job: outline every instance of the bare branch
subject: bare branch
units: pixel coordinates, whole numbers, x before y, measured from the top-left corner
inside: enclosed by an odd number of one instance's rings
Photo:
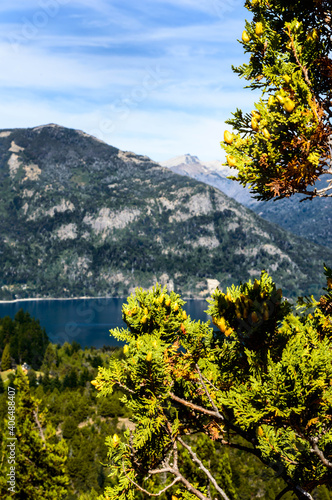
[[[122,465],[123,471],[128,480],[139,490],[144,493],[152,497],[157,497],[161,495],[173,486],[177,482],[181,480],[181,479],[178,475],[173,481],[173,482],[168,485],[162,490],[157,493],[152,493],[142,487],[128,476],[125,470],[124,465],[123,463]],[[166,470],[165,469],[158,471],[154,472],[156,473],[161,472],[170,472],[174,474],[175,474],[175,470],[174,472],[173,469],[170,468]],[[152,470],[148,472],[152,473]]]
[[[117,381],[116,380],[116,384],[124,390],[132,394],[135,394],[135,391],[122,384],[121,382]]]
[[[219,389],[210,381],[202,374],[201,375],[204,381],[210,385],[214,390],[219,391]]]
[[[190,482],[181,475],[183,474],[178,473],[181,479],[180,479],[181,481],[187,489],[187,490],[195,495],[201,500],[209,500],[209,498],[204,495],[198,490],[193,486],[192,486]]]
[[[177,443],[175,439],[173,446],[174,452],[174,454],[173,467],[177,469],[178,471],[178,454]]]
[[[220,419],[223,420],[224,420],[223,414],[222,416],[219,411],[219,410],[215,404],[203,380],[202,375],[199,368],[197,364],[196,363],[196,368],[199,376],[200,382],[203,387],[206,394],[209,400],[211,405]]]
[[[148,475],[152,475],[164,473],[171,472],[171,468],[170,467],[166,467],[162,469],[156,469],[150,470],[148,471]]]
[[[170,392],[170,396],[173,400],[178,402],[188,407],[198,411],[205,414],[218,418],[223,420],[223,418],[219,413],[214,411],[208,410],[200,406],[196,405],[181,398]]]
[[[298,493],[302,496],[298,498],[306,498],[310,500],[314,500],[312,496],[307,492],[300,487],[301,486],[297,486],[299,485],[295,486],[295,490],[294,490],[296,494]]]
[[[312,446],[312,450],[311,451],[316,454],[322,463],[327,467],[332,469],[332,463],[328,460],[325,457],[322,451],[318,448],[317,444],[318,442],[318,438],[316,437],[312,437],[314,438],[310,438],[309,441]]]
[[[220,487],[208,469],[206,468],[193,451],[190,446],[185,443],[179,436],[178,440],[182,445],[190,454],[194,462],[196,462],[201,470],[205,473],[209,480],[220,494],[224,500],[229,500],[228,496],[226,494]]]
[[[46,440],[43,431],[42,427],[38,418],[38,408],[37,406],[37,411],[35,410],[33,411],[33,415],[36,423],[39,430],[39,433],[42,440],[44,444],[43,445],[45,448],[46,446]]]

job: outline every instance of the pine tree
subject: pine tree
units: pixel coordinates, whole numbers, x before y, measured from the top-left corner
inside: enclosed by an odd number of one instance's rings
[[[10,350],[10,346],[7,342],[3,351],[1,361],[1,370],[4,371],[5,371],[11,368],[11,359]]]
[[[15,413],[16,427],[12,431],[16,439],[8,440],[9,434],[9,427],[8,420],[5,421],[5,426],[1,435],[1,452],[2,472],[0,480],[0,496],[4,499],[9,499],[13,497],[23,500],[56,500],[65,498],[68,481],[65,470],[65,465],[67,453],[67,448],[64,441],[57,442],[54,429],[47,422],[44,413],[39,410],[40,401],[31,396],[27,377],[19,367],[14,381],[15,393]],[[14,448],[15,452],[14,464],[9,463],[9,452],[7,446],[9,442],[15,444]],[[7,489],[12,485],[7,483],[9,473],[13,471],[9,467],[14,467],[15,475],[14,490]]]

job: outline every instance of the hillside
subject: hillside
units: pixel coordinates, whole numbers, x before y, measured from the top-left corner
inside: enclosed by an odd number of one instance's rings
[[[332,264],[332,252],[299,239],[262,219],[252,212],[216,189],[186,176],[180,176],[145,157],[121,151],[79,131],[68,129],[55,125],[49,125],[28,129],[0,130],[0,262],[2,271],[0,287],[0,299],[30,297],[125,296],[137,286],[149,287],[158,280],[188,297],[203,297],[209,295],[219,281],[221,287],[258,276],[261,269],[267,269],[289,297],[300,293],[317,293],[320,288],[323,262]]]
[[[316,199],[312,201],[302,202],[303,196],[299,195],[275,201],[259,202],[252,197],[249,190],[238,183],[227,178],[227,176],[236,175],[236,170],[221,165],[220,161],[201,161],[196,157],[188,154],[175,157],[160,164],[181,175],[188,176],[217,188],[244,205],[250,208],[263,218],[280,226],[284,229],[315,243],[332,249],[332,198]],[[324,187],[322,180],[317,187]]]

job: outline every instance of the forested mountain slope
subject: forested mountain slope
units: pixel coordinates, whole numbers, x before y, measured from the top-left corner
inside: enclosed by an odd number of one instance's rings
[[[147,157],[121,151],[80,131],[68,129],[53,124],[29,129],[0,130],[0,262],[1,268],[0,299],[26,297],[125,296],[137,286],[149,287],[157,281],[189,297],[203,297],[209,295],[217,280],[222,287],[258,276],[261,269],[267,269],[288,295],[317,292],[320,287],[323,263],[332,263],[332,250],[323,249],[293,235],[266,221],[218,190],[188,177],[178,175],[152,161]]]

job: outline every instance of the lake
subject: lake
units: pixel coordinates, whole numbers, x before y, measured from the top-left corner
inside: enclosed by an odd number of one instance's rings
[[[9,316],[13,319],[17,311],[21,308],[40,321],[41,326],[44,327],[51,342],[58,343],[77,341],[83,348],[93,346],[100,349],[103,345],[114,346],[123,344],[110,336],[109,329],[126,326],[122,319],[122,305],[127,299],[111,298],[99,299],[47,300],[25,300],[8,303],[0,303],[0,317]],[[188,300],[184,308],[192,319],[207,321],[208,317],[204,312],[208,307],[208,303],[204,300]]]

